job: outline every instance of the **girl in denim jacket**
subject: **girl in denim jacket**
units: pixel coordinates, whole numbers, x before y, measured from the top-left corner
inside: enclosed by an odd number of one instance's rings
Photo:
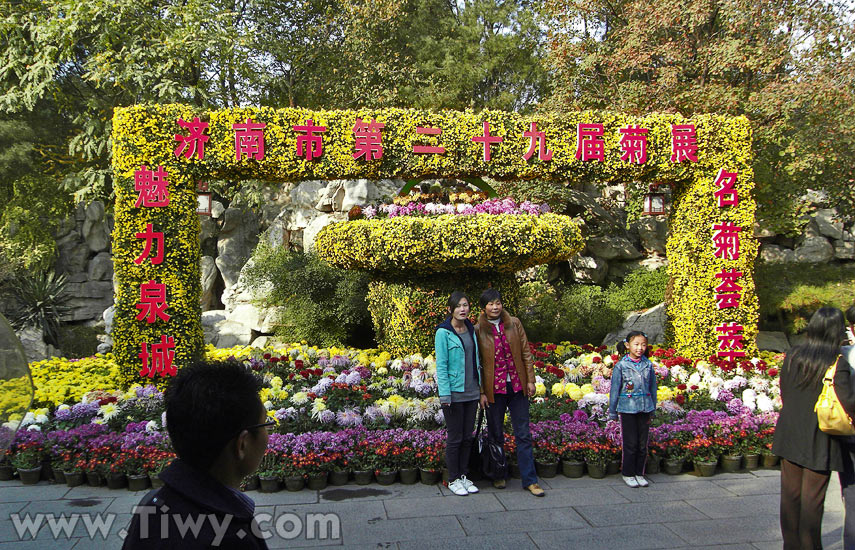
[[[622,473],[624,482],[630,487],[647,487],[649,483],[644,476],[648,447],[650,421],[657,402],[657,381],[653,365],[647,357],[647,337],[642,331],[631,331],[624,341],[617,345],[618,352],[625,355],[615,366],[612,371],[609,405],[609,417],[616,421],[620,415],[622,433]]]

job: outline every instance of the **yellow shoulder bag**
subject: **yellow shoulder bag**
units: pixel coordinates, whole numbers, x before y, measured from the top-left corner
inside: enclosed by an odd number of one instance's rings
[[[823,379],[823,387],[815,405],[815,410],[818,420],[819,429],[829,435],[850,436],[855,435],[855,429],[850,418],[841,404],[836,394],[833,380],[839,358],[826,372]]]

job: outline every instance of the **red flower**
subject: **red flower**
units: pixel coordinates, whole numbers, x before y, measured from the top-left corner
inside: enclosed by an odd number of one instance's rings
[[[271,355],[270,353],[266,353],[262,355],[265,360],[270,360],[272,356]]]
[[[595,356],[592,360],[592,363],[597,364],[601,363],[603,358]]]
[[[272,363],[276,363],[280,361],[280,358],[276,357],[271,357],[270,360]]]
[[[677,387],[677,389],[681,390],[685,390],[687,389],[687,385],[685,384],[679,384]]]
[[[768,375],[772,377],[777,376],[778,372],[778,369],[774,368],[772,368],[768,370]]]
[[[693,390],[694,391],[699,389],[699,387],[700,386],[692,384],[694,385],[691,386],[691,390]]]
[[[295,368],[300,369],[302,369],[304,363],[303,360],[295,360],[294,364]]]
[[[675,400],[679,405],[683,405],[685,402],[685,396],[681,394],[676,396],[675,395]]]

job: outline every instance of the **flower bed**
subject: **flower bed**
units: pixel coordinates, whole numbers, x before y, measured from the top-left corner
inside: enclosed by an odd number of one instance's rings
[[[272,434],[261,472],[279,478],[333,471],[387,471],[410,466],[434,471],[442,466],[444,441],[443,418],[436,392],[433,358],[416,355],[396,358],[375,350],[323,349],[297,344],[279,349],[261,350],[245,347],[226,350],[208,349],[209,360],[233,357],[263,376],[267,383],[260,395],[270,418],[277,420],[277,434]],[[652,357],[660,384],[658,410],[651,433],[651,453],[667,458],[707,458],[721,454],[750,454],[768,452],[780,402],[777,371],[781,356],[769,355],[743,362],[693,361],[659,348]],[[60,470],[108,473],[157,473],[173,456],[165,430],[162,394],[154,386],[135,387],[126,392],[110,388],[104,379],[87,379],[85,370],[78,379],[68,373],[66,384],[82,390],[87,383],[91,384],[81,399],[59,404],[48,399],[60,394],[37,387],[45,407],[28,412],[9,455],[17,463],[49,460]],[[536,395],[531,406],[532,435],[538,460],[546,463],[573,459],[606,462],[620,447],[619,423],[607,421],[609,378],[616,356],[603,353],[604,349],[563,343],[531,346],[536,360]],[[110,357],[97,357],[105,369],[110,370]]]

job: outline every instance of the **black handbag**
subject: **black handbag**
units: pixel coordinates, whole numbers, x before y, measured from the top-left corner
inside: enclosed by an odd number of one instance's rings
[[[470,453],[469,468],[469,478],[476,480],[487,478],[493,480],[506,478],[507,468],[507,463],[503,447],[498,444],[490,442],[486,431],[482,429],[484,418],[484,410],[479,408],[477,419],[474,443]]]

